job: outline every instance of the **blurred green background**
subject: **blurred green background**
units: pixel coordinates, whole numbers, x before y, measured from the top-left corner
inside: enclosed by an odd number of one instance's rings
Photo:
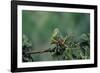
[[[32,43],[32,48],[33,50],[37,50],[48,49],[49,45],[50,47],[49,43],[50,39],[55,28],[58,28],[63,36],[65,36],[67,34],[73,34],[78,37],[79,36],[84,33],[89,33],[90,31],[90,15],[87,13],[79,13],[63,12],[56,12],[40,11],[35,11],[23,10],[22,13],[22,33],[26,35]],[[52,60],[52,56],[51,58],[50,53],[46,53],[42,54],[35,54],[32,56],[34,59],[34,61],[45,61]]]

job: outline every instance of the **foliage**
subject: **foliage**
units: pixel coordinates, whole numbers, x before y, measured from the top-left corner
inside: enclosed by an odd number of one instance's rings
[[[52,55],[53,60],[74,60],[78,59],[76,60],[83,59],[89,59],[90,57],[90,46],[89,42],[90,44],[89,36],[90,38],[89,33],[83,34],[78,38],[76,36],[70,35],[66,35],[64,38],[57,27],[56,29],[55,27],[55,29],[51,37],[50,42],[50,47],[47,48],[50,48],[45,50],[45,51],[36,52],[35,54],[41,54],[46,52],[50,52],[51,57]],[[28,53],[26,52],[31,52],[32,50],[32,44],[24,34],[23,37],[23,62],[25,62],[34,61],[34,60],[31,55],[33,53]],[[33,55],[34,57],[34,52]]]
[[[51,41],[51,45],[55,46],[53,47],[53,51],[54,49],[52,56],[58,60],[64,60],[79,59],[88,59],[89,57],[90,52],[89,54],[90,50],[89,52],[90,49],[89,44],[90,46],[89,42],[90,44],[89,38],[89,34],[81,34],[83,35],[79,37],[81,38],[77,39],[78,38],[72,35],[67,35],[63,38],[59,36],[63,36],[60,34],[61,35],[57,35],[54,37],[53,38]]]
[[[31,55],[29,54],[27,54],[27,52],[32,50],[32,44],[29,40],[26,35],[23,35],[22,38],[22,61],[25,62],[29,62],[34,61]]]

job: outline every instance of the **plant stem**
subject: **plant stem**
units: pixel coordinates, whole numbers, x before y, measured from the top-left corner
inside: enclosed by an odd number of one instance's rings
[[[40,53],[41,55],[41,53],[52,52],[48,49],[44,50],[38,51],[36,51],[27,52],[27,54],[35,54]]]

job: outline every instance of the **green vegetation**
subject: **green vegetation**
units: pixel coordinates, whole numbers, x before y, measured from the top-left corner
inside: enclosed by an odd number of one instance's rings
[[[31,11],[23,10],[22,13],[22,31],[23,35],[22,46],[22,58],[23,62],[29,62],[42,61],[46,61],[63,60],[72,60],[89,59],[90,57],[90,15],[87,13],[76,13],[60,12],[56,12],[38,11]]]

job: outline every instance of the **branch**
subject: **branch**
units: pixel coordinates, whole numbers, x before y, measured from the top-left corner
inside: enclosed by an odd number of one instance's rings
[[[25,54],[35,54],[39,53],[42,54],[40,53],[52,52],[50,49],[45,49],[47,50],[35,51],[28,52]]]
[[[26,52],[26,54],[38,54],[39,53],[40,54],[48,52],[54,52],[52,48],[52,51],[49,47],[49,49],[37,51]],[[53,43],[58,44],[65,47],[65,48],[68,47],[65,43],[63,43],[60,41],[56,41],[52,43],[53,45]]]

